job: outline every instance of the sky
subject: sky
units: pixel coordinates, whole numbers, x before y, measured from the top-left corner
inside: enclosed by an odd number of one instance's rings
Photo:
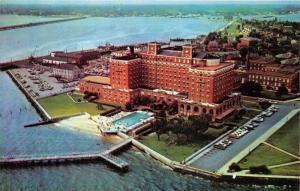
[[[0,0],[0,3],[6,4],[15,3],[20,3],[25,4],[30,3],[30,4],[34,3],[45,4],[43,3],[52,4],[111,4],[109,3],[115,4],[113,3],[122,4],[134,3],[139,4],[157,4],[161,3],[165,4],[176,3],[233,3],[231,2],[240,3],[268,3],[277,2],[279,3],[286,2],[286,0],[262,0],[264,1],[258,0],[210,0],[212,1],[206,0]],[[300,0],[292,0],[289,2],[299,3],[300,6]]]

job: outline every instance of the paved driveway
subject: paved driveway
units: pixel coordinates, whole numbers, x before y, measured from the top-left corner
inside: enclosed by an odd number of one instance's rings
[[[208,152],[205,154],[201,153],[189,162],[188,164],[192,166],[211,171],[216,171],[218,170],[235,156],[243,150],[254,141],[272,127],[279,121],[283,118],[291,111],[296,108],[292,105],[285,104],[287,105],[280,105],[279,111],[275,113],[270,117],[265,117],[265,120],[256,128],[245,135],[239,139],[234,139],[233,144],[228,147],[224,150],[220,150],[213,147],[213,145],[204,152]]]

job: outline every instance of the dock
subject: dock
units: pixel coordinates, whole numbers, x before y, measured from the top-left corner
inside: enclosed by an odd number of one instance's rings
[[[58,155],[36,156],[25,155],[13,156],[0,157],[0,167],[4,168],[11,167],[24,167],[36,165],[53,165],[63,163],[76,163],[91,162],[104,161],[109,165],[121,171],[128,171],[128,163],[117,157],[111,154],[116,152],[128,147],[131,143],[133,139],[128,139],[123,142],[103,152],[92,152],[72,153],[64,155]]]
[[[114,146],[108,150],[107,150],[104,152],[103,153],[104,155],[111,154],[115,153],[121,150],[122,149],[124,149],[130,146],[132,142],[132,138],[128,138],[130,139],[127,139],[119,144],[118,144]]]

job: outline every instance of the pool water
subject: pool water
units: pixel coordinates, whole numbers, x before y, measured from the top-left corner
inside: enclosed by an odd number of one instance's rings
[[[142,121],[143,120],[145,120],[151,117],[149,114],[140,112],[135,112],[133,113],[132,113],[117,120],[112,123],[112,125],[119,126],[123,126],[127,128],[128,128]]]

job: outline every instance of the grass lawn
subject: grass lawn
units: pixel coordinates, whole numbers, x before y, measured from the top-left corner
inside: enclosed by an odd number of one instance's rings
[[[70,94],[68,95],[72,97],[74,101],[78,102],[79,98],[82,102],[86,102],[86,100],[84,100],[83,96],[84,98],[84,96],[76,92],[72,93],[68,93]]]
[[[243,100],[241,103],[241,105],[242,105],[247,108],[254,109],[256,109],[261,110],[261,106],[260,108],[259,104],[252,102]]]
[[[62,94],[45,98],[39,99],[38,101],[42,106],[48,113],[50,116],[54,116],[69,115],[78,113],[82,112],[86,112],[92,115],[100,114],[106,111],[113,109],[113,107],[105,105],[103,105],[103,110],[99,110],[97,109],[97,105],[93,103],[74,103],[70,97],[65,93],[66,94]]]
[[[232,23],[226,30],[226,31],[228,35],[228,37],[232,38],[230,39],[235,39],[235,37],[240,35],[240,32],[237,28],[237,27],[240,23],[236,21]]]
[[[198,150],[209,142],[208,140],[202,140],[197,143],[189,143],[185,145],[182,145],[168,144],[168,135],[161,135],[160,137],[160,141],[158,141],[156,133],[152,133],[146,136],[143,136],[141,142],[152,149],[161,154],[172,160],[174,160],[180,162],[184,160],[184,159]]]
[[[219,128],[211,128],[213,127],[208,128],[206,132],[204,134],[210,137],[212,137],[216,138],[222,134],[223,134],[228,130],[226,129],[230,126],[223,125],[223,127]]]
[[[275,146],[293,154],[300,156],[299,149],[299,142],[300,138],[299,129],[300,120],[299,119],[299,115],[300,113],[298,113],[292,118],[275,133],[267,140],[267,142]]]
[[[295,164],[293,165],[292,165],[271,169],[271,173],[275,175],[279,175],[296,176],[300,176],[300,164]]]
[[[284,163],[292,162],[298,160],[294,158],[281,152],[274,149],[266,145],[262,144],[261,145],[256,148],[256,149],[238,163],[242,169],[247,169],[251,166],[267,165],[268,166],[276,165]]]

